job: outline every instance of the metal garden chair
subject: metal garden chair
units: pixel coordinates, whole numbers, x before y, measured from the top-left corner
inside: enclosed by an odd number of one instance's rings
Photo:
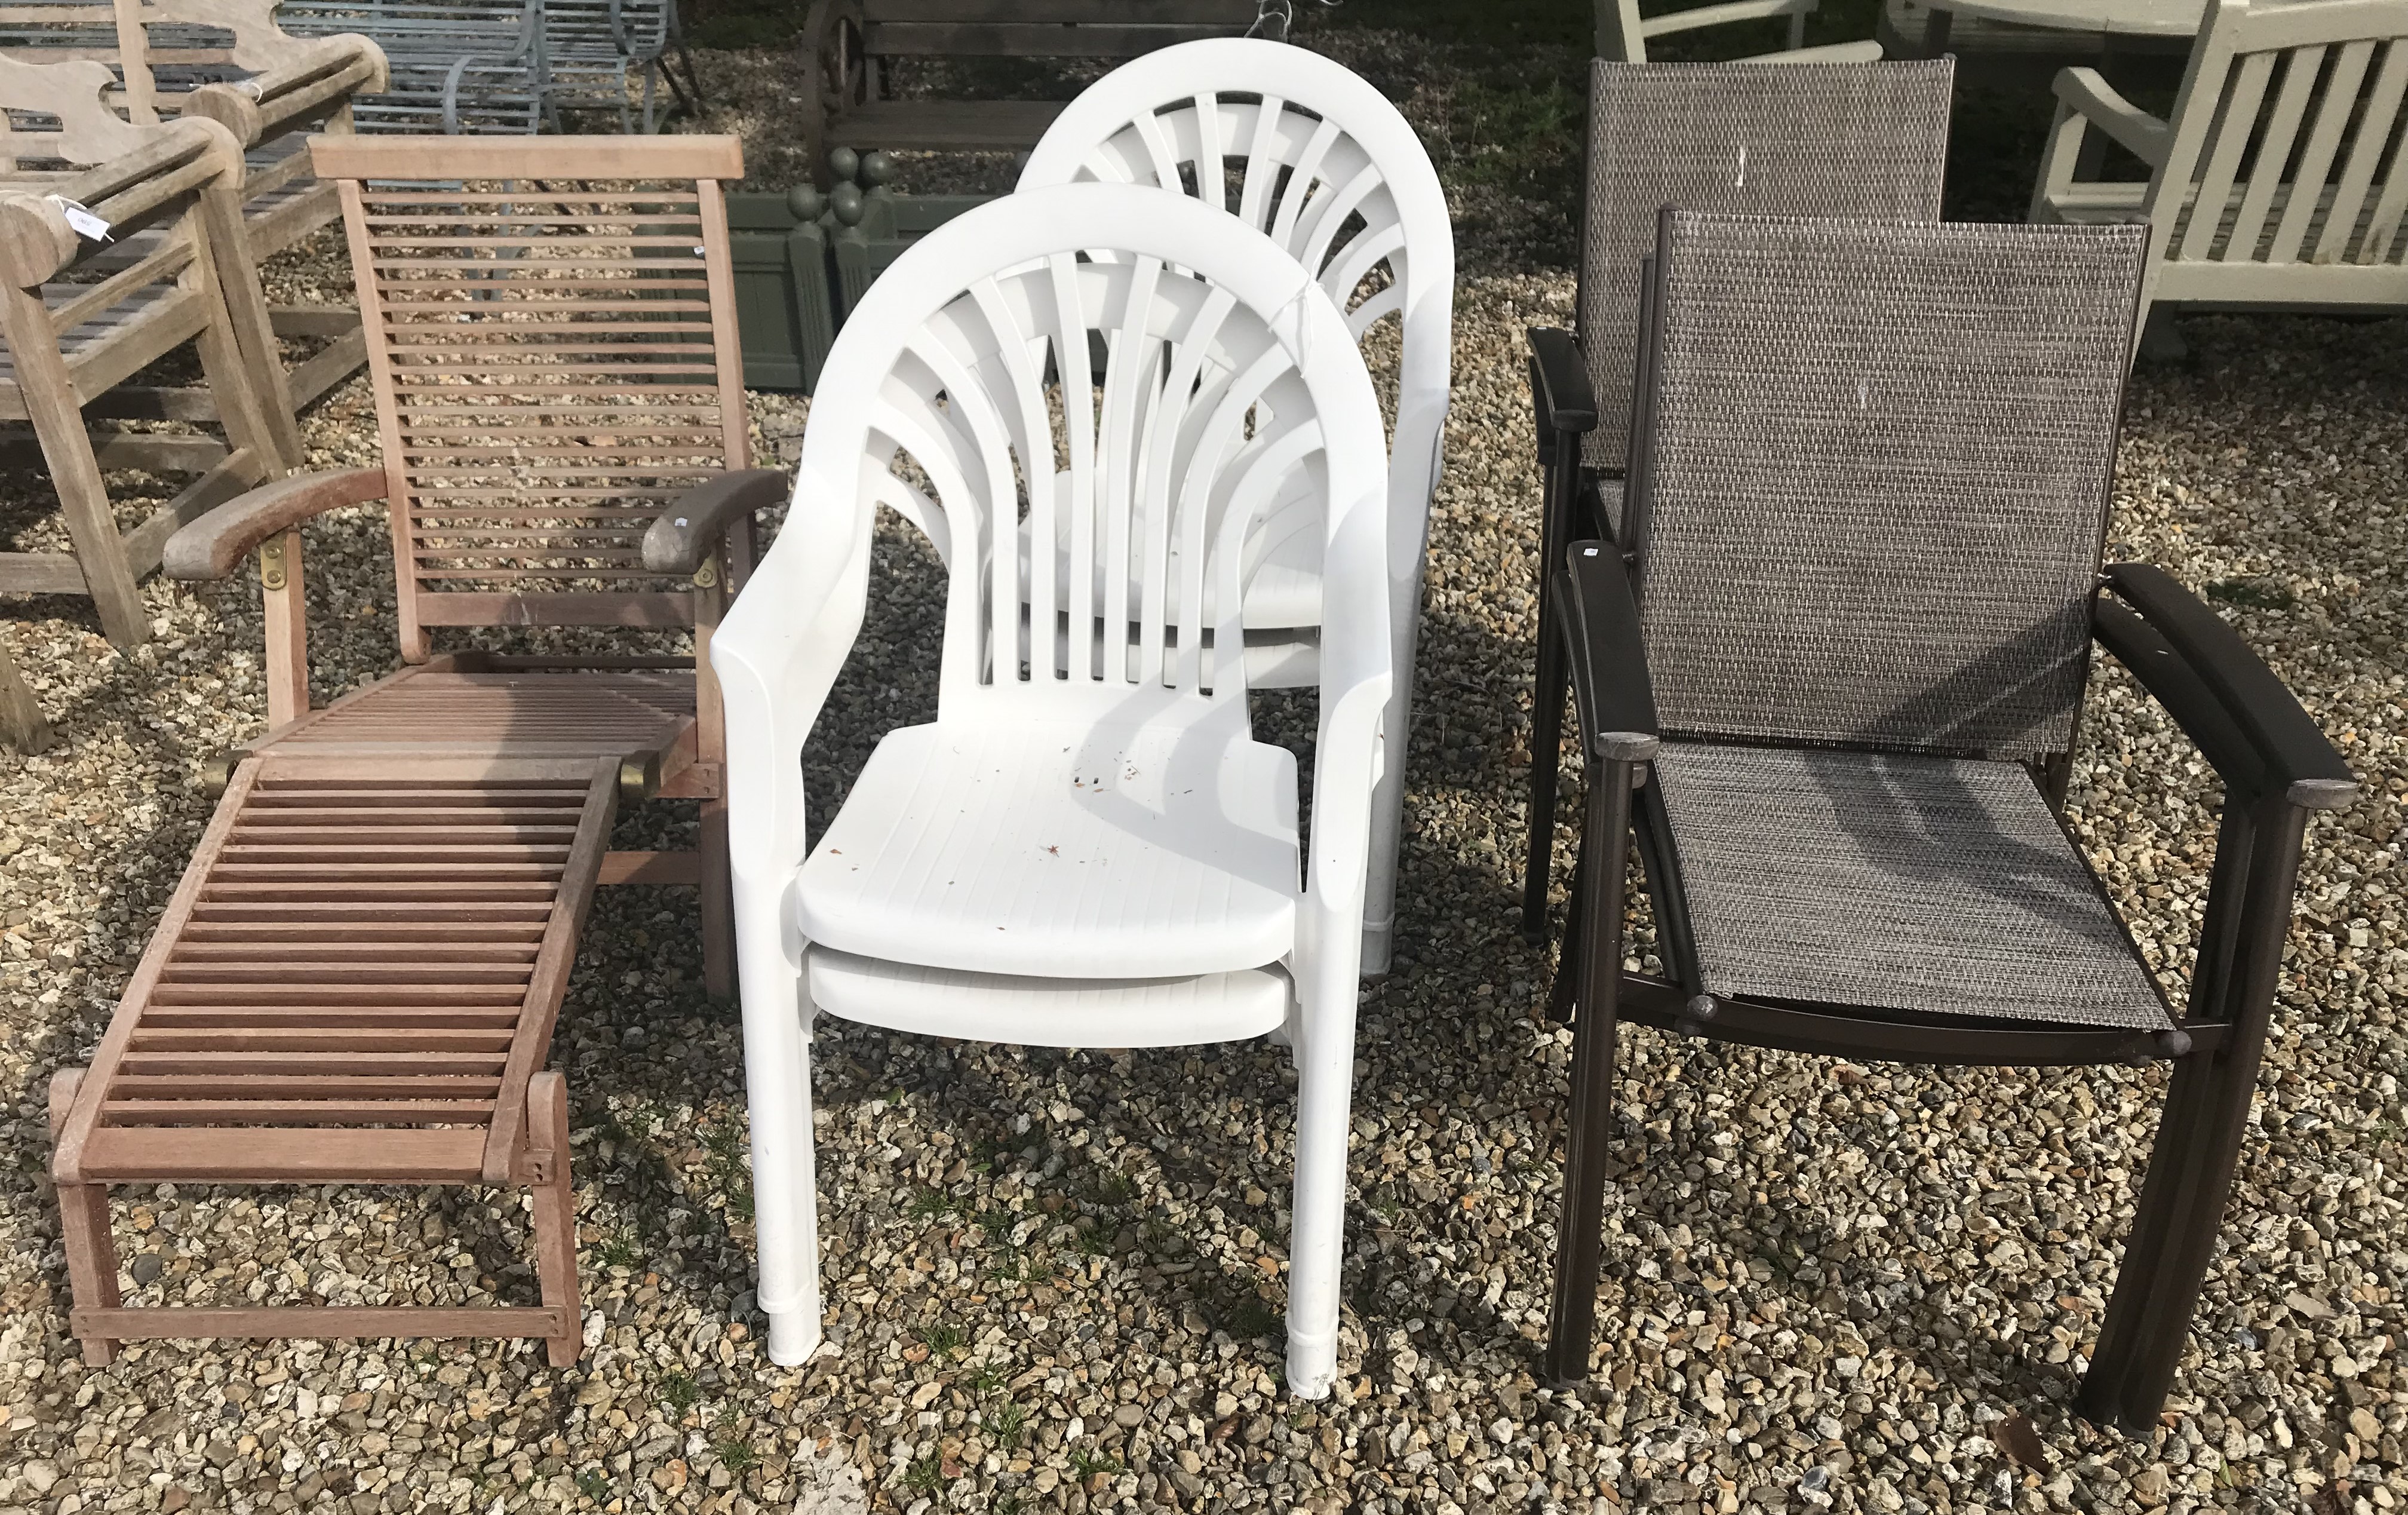
[[[2067,68],[2057,76],[2057,116],[2033,195],[2031,221],[2079,224],[2140,221],[2152,229],[2141,309],[2143,332],[2155,301],[2243,309],[2408,310],[2408,159],[2401,148],[2403,93],[2408,93],[2408,0],[2316,0],[2285,5],[2216,0],[2191,51],[2181,91],[2167,120],[2131,106],[2092,67]],[[2146,181],[2100,180],[2082,166],[2086,135],[2094,129],[2149,166]]]
[[[1621,540],[1576,542],[1558,579],[1587,769],[1586,823],[1555,1007],[1574,1014],[1570,1151],[1546,1368],[1559,1381],[1588,1375],[1619,1019],[1742,1044],[1914,1063],[2045,1066],[2164,1060],[2174,1066],[2154,1160],[2080,1402],[2088,1417],[2148,1435],[2170,1386],[2235,1169],[2280,969],[2306,821],[2354,794],[2354,779],[2308,715],[2233,631],[2159,569],[2100,562],[2143,230],[1715,218],[1664,211],[1640,383],[1641,426]],[[2217,772],[2225,791],[2213,877],[2186,1005],[2173,1010],[2059,817],[2094,639],[2161,703]],[[1665,974],[1625,973],[1624,870],[1635,835]]]
[[[711,648],[726,698],[731,817],[763,1306],[774,1361],[800,1363],[820,1340],[809,1030],[814,1013],[924,1033],[1054,1046],[1157,1046],[1249,1039],[1284,1029],[1299,1071],[1287,1378],[1300,1396],[1326,1394],[1333,1380],[1367,839],[1388,685],[1385,451],[1377,402],[1343,320],[1296,259],[1221,209],[1130,185],[1071,184],[1008,195],[930,232],[872,286],[828,357],[803,446],[793,513]],[[951,553],[937,721],[888,732],[808,853],[799,756],[865,613],[875,506],[893,505]],[[1320,707],[1309,858],[1299,858],[1296,759],[1250,735],[1241,621],[1247,537],[1255,517],[1307,502],[1324,542]],[[1060,439],[1049,420],[1049,391],[1066,401]],[[1103,338],[1102,371],[1089,368],[1090,336]],[[1050,548],[1068,516],[1068,558]]]
[[[563,109],[606,111],[616,115],[623,131],[653,132],[660,119],[659,88],[665,81],[675,103],[690,112],[696,108],[699,93],[679,33],[676,0],[543,0],[542,12],[546,70],[546,113],[556,123]],[[629,100],[630,78],[640,79],[640,119]],[[683,65],[686,77],[681,80],[670,61],[673,53]]]
[[[1543,483],[1538,645],[1522,931],[1533,942],[1544,935],[1555,834],[1555,801],[1566,682],[1554,591],[1566,543],[1579,536],[1610,534],[1615,528],[1629,441],[1633,364],[1642,315],[1641,261],[1653,250],[1658,211],[1667,205],[1706,212],[1938,220],[1950,119],[1953,62],[1942,59],[1767,68],[1742,64],[1593,65],[1585,229],[1578,299],[1578,336],[1544,327],[1530,332],[1532,394]]]
[[[358,33],[373,39],[387,58],[390,75],[385,90],[355,99],[353,116],[360,132],[466,135],[534,134],[542,125],[548,79],[542,0],[283,0],[278,17],[288,31],[308,37]]]
[[[1068,105],[1029,156],[1019,188],[1086,180],[1139,183],[1195,195],[1266,233],[1312,269],[1359,342],[1387,317],[1397,317],[1402,338],[1388,479],[1393,690],[1384,728],[1390,758],[1376,791],[1364,949],[1365,972],[1383,973],[1389,964],[1426,517],[1440,474],[1450,383],[1454,248],[1443,190],[1411,125],[1370,83],[1330,59],[1281,42],[1229,37],[1176,44],[1119,66]],[[1251,574],[1244,611],[1250,687],[1311,687],[1318,683],[1320,531],[1307,518],[1267,520],[1248,546]]]

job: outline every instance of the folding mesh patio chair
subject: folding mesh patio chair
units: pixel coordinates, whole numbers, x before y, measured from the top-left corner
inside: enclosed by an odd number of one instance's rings
[[[1665,206],[1718,213],[1937,221],[1945,160],[1955,65],[1946,60],[1828,64],[1770,69],[1751,63],[1631,65],[1598,61],[1593,67],[1585,231],[1578,302],[1579,335],[1541,327],[1529,333],[1539,458],[1544,471],[1538,647],[1523,928],[1528,939],[1541,938],[1548,895],[1565,681],[1552,591],[1565,544],[1578,535],[1611,535],[1618,519],[1641,292],[1641,261],[1653,249],[1657,213]]]
[[[1547,1369],[1560,1382],[1588,1375],[1617,1018],[1749,1045],[1912,1063],[2045,1066],[2170,1060],[2174,1075],[2123,1267],[2083,1390],[2086,1414],[2144,1435],[2166,1397],[2234,1171],[2267,1030],[2308,814],[2347,802],[2355,781],[2307,714],[2230,628],[2158,569],[2101,563],[2127,352],[2146,230],[1723,218],[1664,212],[1640,380],[1641,419],[1621,541],[1573,543],[1559,584],[1588,772],[1585,830],[1555,1009],[1574,1015],[1570,1152]],[[2186,1006],[2171,1006],[2059,817],[2093,639],[2126,666],[2212,762],[2226,789],[2212,881]],[[1636,831],[1664,975],[1625,973],[1624,865]]]

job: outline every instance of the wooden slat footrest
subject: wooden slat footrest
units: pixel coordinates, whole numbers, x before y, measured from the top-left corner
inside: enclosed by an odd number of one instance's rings
[[[565,1337],[579,1328],[567,1310],[552,1306],[397,1306],[184,1307],[72,1309],[71,1331],[77,1337],[127,1340],[235,1338],[301,1339],[488,1337]]]

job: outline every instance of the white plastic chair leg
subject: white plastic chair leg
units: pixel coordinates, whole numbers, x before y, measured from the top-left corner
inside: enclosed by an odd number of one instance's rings
[[[1290,1392],[1300,1398],[1318,1399],[1329,1393],[1335,1380],[1356,1001],[1352,965],[1341,961],[1317,988],[1298,988],[1319,1003],[1310,1003],[1302,1019],[1289,1287],[1287,1378]]]
[[[1413,674],[1419,615],[1407,613],[1394,631],[1392,686],[1383,723],[1384,757],[1371,801],[1361,963],[1363,977],[1383,977],[1390,970],[1408,752],[1410,747]],[[1417,560],[1410,584],[1392,585],[1392,604],[1419,608],[1421,579]]]
[[[744,987],[746,1066],[753,1168],[754,1213],[759,1271],[756,1299],[769,1320],[769,1356],[781,1365],[797,1365],[809,1359],[821,1344],[822,1323],[810,1059],[810,1022],[814,1013],[793,969],[780,962],[775,983],[761,986],[754,981],[769,974],[748,974]]]

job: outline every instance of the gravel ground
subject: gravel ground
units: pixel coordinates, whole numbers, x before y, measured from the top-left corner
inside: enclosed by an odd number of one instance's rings
[[[2400,851],[2408,739],[2408,326],[2295,320],[2188,322],[2194,362],[2137,378],[2127,420],[2113,551],[2162,563],[2214,596],[2352,755],[2371,797],[2312,832],[2292,953],[2242,1181],[2161,1437],[2150,1446],[2086,1428],[2065,1409],[2113,1274],[2163,1086],[2158,1071],[1923,1074],[1627,1035],[1595,1389],[1555,1393],[1533,1378],[1552,1252],[1569,1036],[1536,1017],[1551,964],[1513,934],[1536,522],[1519,330],[1570,316],[1572,281],[1491,228],[1467,239],[1448,468],[1435,516],[1397,974],[1366,992],[1340,1393],[1310,1407],[1279,1391],[1292,1077],[1275,1047],[1113,1055],[933,1043],[831,1022],[818,1043],[823,1229],[834,1348],[799,1371],[767,1364],[752,1304],[738,1020],[702,997],[690,896],[639,887],[607,892],[594,915],[555,1048],[572,1090],[589,1353],[565,1373],[520,1343],[146,1344],[87,1372],[69,1342],[42,1101],[50,1071],[87,1057],[210,808],[192,772],[260,722],[256,591],[145,585],[157,640],[120,658],[71,601],[8,600],[5,630],[63,739],[45,758],[0,753],[0,1514],[109,1509],[383,1510],[1843,1510],[2398,1509],[2408,1498],[2407,1249],[2399,1102],[2408,978]],[[532,1298],[524,1209],[497,1191],[160,1190],[119,1192],[117,1237],[134,1300],[490,1301]],[[2090,853],[2167,974],[2181,976],[2204,882],[2213,783],[2151,705],[2102,668],[2083,735],[2072,800]],[[877,600],[811,772],[824,804],[884,728],[931,712],[937,584],[926,554],[896,531],[882,539]],[[353,511],[309,528],[318,699],[391,667],[394,606],[381,515]],[[350,384],[307,419],[319,467],[373,455],[365,387]],[[42,482],[0,475],[0,536],[41,535]],[[764,448],[790,456],[800,404],[755,397]],[[634,845],[691,823],[667,808],[624,823]],[[1266,701],[1269,730],[1306,730],[1302,708]],[[326,284],[322,256],[274,274]]]

